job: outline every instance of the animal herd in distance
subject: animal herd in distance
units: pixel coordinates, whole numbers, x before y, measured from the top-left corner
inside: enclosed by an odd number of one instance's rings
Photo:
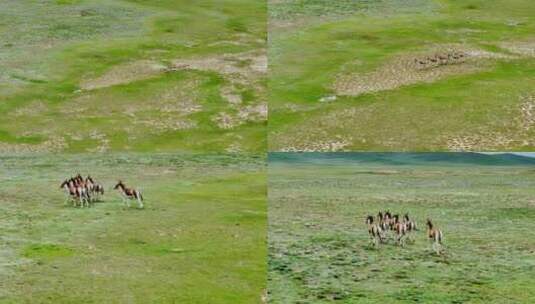
[[[389,231],[391,234],[391,238],[394,238],[396,244],[403,247],[408,239],[413,242],[415,241],[411,236],[419,230],[416,221],[412,220],[407,213],[405,214],[401,220],[399,214],[392,215],[390,211],[378,212],[377,216],[368,215],[366,218],[366,223],[368,227],[368,233],[370,237],[370,241],[374,247],[378,247],[381,244],[387,243]],[[432,249],[438,256],[444,247],[442,245],[443,237],[442,231],[435,226],[429,217],[426,222],[428,239],[432,242]]]
[[[84,179],[79,173],[74,177],[68,178],[61,183],[60,188],[64,189],[67,196],[65,203],[71,201],[74,207],[90,207],[95,202],[101,201],[102,197],[104,194],[104,186],[96,181],[89,175]],[[140,190],[127,187],[120,179],[113,189],[119,191],[124,204],[128,207],[130,207],[130,201],[137,201],[139,209],[144,209],[143,196]]]
[[[424,58],[415,58],[414,61],[418,69],[422,69],[431,68],[439,66],[446,65],[461,63],[465,62],[466,54],[462,52],[452,51],[451,52],[441,53],[434,54],[433,56],[427,56]]]

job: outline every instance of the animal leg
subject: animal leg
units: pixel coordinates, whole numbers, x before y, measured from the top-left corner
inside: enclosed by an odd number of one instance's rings
[[[370,234],[370,243],[375,249],[376,245],[376,239],[372,236]]]
[[[434,252],[438,255],[439,255],[439,252],[438,247],[436,242],[433,242],[432,248]]]

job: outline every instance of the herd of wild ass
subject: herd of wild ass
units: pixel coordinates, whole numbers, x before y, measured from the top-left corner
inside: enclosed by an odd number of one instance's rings
[[[381,243],[387,243],[388,233],[392,232],[392,237],[398,246],[404,246],[405,242],[407,239],[414,242],[412,236],[418,229],[416,221],[410,219],[408,213],[405,214],[401,220],[399,214],[392,215],[390,211],[378,212],[377,216],[368,215],[366,218],[366,223],[368,227],[368,232],[372,243],[376,247]],[[443,236],[442,231],[435,227],[430,219],[427,219],[426,225],[427,227],[427,235],[432,243],[432,247],[436,254],[440,254],[442,247],[442,242]]]
[[[99,201],[104,194],[104,185],[97,183],[89,174],[85,179],[79,174],[74,177],[65,180],[59,187],[65,190],[67,197],[66,202],[71,200],[73,206],[90,207],[92,203]],[[124,204],[128,207],[130,207],[130,200],[137,200],[139,208],[143,208],[143,197],[140,191],[133,188],[129,188],[120,180],[114,187],[113,189],[118,190],[123,200]]]
[[[428,56],[421,58],[414,58],[414,62],[419,69],[435,68],[439,66],[455,64],[462,63],[466,60],[466,54],[462,52],[454,51],[451,51],[443,53],[437,53],[432,56]]]

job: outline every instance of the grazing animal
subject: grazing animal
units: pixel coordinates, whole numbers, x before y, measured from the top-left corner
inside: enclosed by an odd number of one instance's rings
[[[374,217],[370,215],[368,215],[366,219],[366,223],[368,226],[368,232],[370,237],[370,241],[376,246],[381,242],[383,242],[383,239],[382,230],[379,224],[374,223]]]
[[[430,219],[427,219],[427,228],[428,226],[427,233],[428,237],[432,242],[432,247],[438,256],[442,247],[442,243],[443,237],[442,231],[438,229],[435,227]]]
[[[404,223],[399,221],[399,216],[400,215],[396,214],[393,216],[394,220],[393,229],[395,233],[396,237],[396,241],[398,245],[403,246],[404,244],[404,238],[407,233],[407,227]]]
[[[143,197],[140,191],[133,188],[129,188],[125,186],[125,184],[121,181],[117,181],[119,182],[115,185],[114,189],[119,190],[123,198],[123,202],[128,206],[126,207],[130,207],[130,200],[136,200],[138,201],[138,205],[139,209],[144,207],[143,202]]]

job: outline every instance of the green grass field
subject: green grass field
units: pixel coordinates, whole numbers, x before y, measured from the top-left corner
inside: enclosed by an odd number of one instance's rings
[[[435,154],[427,155],[397,154],[388,156],[375,154],[327,157],[320,155],[292,155],[270,154],[268,174],[269,235],[268,240],[268,293],[271,303],[531,303],[535,300],[535,248],[532,235],[535,228],[535,161],[519,161],[496,157],[469,154],[459,155]],[[375,249],[369,242],[365,216],[386,209],[399,213],[408,212],[418,222],[420,229],[413,237],[415,241],[402,248],[390,241]],[[429,216],[444,233],[444,252],[439,257],[434,253],[426,237],[425,220]]]
[[[203,151],[259,152],[266,149],[265,131],[267,111],[266,90],[266,1],[224,0],[156,0],[9,0],[0,2],[0,116],[0,152],[24,152],[163,151]]]
[[[87,154],[55,156],[39,155],[0,156],[0,303],[248,303],[261,303],[266,289],[266,191],[265,158],[252,155],[222,155],[154,154],[150,156],[141,154],[112,154],[108,156],[96,156]],[[64,204],[65,196],[59,186],[62,181],[78,172],[91,175],[106,186],[104,200],[89,209],[83,209]],[[141,188],[144,195],[146,207],[143,211],[132,206],[129,210],[123,206],[118,193],[111,189],[120,178],[130,186]]]
[[[528,0],[346,0],[340,1],[310,0],[270,0],[269,5],[269,38],[268,55],[270,67],[269,82],[269,151],[449,151],[467,150],[484,151],[525,151],[534,149],[535,85],[535,2]],[[448,61],[445,65],[427,64],[421,68],[414,60],[462,52],[465,59]]]

